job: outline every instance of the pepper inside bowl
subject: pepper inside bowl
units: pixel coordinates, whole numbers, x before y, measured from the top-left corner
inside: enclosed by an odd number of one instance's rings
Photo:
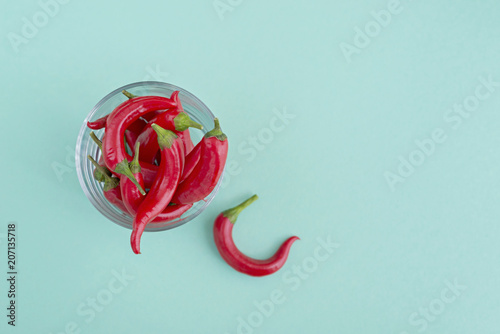
[[[105,197],[103,191],[103,184],[94,178],[94,167],[87,157],[89,155],[99,162],[102,153],[98,146],[90,137],[91,130],[87,125],[87,121],[94,121],[109,114],[119,105],[128,99],[122,92],[124,90],[136,96],[157,96],[170,98],[173,92],[179,91],[179,99],[185,112],[193,121],[203,125],[203,130],[194,129],[188,130],[195,145],[204,135],[214,127],[214,116],[205,104],[186,90],[166,83],[149,81],[130,84],[119,88],[109,94],[100,101],[87,116],[84,121],[77,139],[76,152],[76,163],[77,173],[82,189],[93,205],[108,219],[121,226],[132,229],[133,217],[127,212],[110,203]],[[221,175],[214,189],[205,199],[194,203],[192,207],[178,218],[165,222],[151,222],[146,227],[145,231],[161,231],[173,228],[188,222],[201,214],[214,198],[219,189],[223,175]],[[102,138],[104,129],[94,131],[98,138]]]

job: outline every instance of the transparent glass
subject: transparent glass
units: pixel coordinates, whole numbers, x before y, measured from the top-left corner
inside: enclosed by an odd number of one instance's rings
[[[89,135],[92,130],[87,127],[87,121],[94,121],[112,112],[114,108],[127,99],[121,92],[125,89],[131,93],[140,96],[159,96],[170,97],[173,92],[178,90],[180,100],[186,113],[195,121],[203,125],[203,131],[195,129],[190,131],[194,144],[198,142],[206,132],[212,129],[214,125],[214,116],[207,106],[191,93],[177,86],[161,82],[148,81],[130,84],[119,88],[104,97],[85,118],[78,136],[75,155],[77,174],[83,191],[95,208],[111,221],[121,226],[131,229],[133,219],[129,214],[122,211],[107,201],[103,194],[103,184],[95,180],[93,176],[93,166],[86,156],[91,155],[97,162],[100,157],[101,152]],[[151,223],[146,227],[146,231],[161,231],[177,227],[192,220],[204,211],[216,195],[220,187],[223,176],[222,175],[212,193],[205,199],[194,204],[193,207],[176,220],[165,222]],[[103,134],[103,130],[94,131],[100,139]]]

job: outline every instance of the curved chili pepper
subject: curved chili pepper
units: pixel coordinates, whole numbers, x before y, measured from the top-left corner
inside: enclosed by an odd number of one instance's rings
[[[137,213],[138,208],[146,196],[141,194],[136,186],[126,177],[122,177],[120,180],[121,196],[124,206],[133,218]],[[169,221],[179,217],[193,206],[191,205],[169,205],[151,222],[156,223],[160,223]],[[134,158],[130,164],[130,169],[141,186],[144,186],[144,183],[139,162],[139,151],[140,143],[136,141],[135,150],[135,154]]]
[[[87,124],[88,127],[93,130],[98,130],[106,127],[107,120],[110,114],[108,114],[92,122],[88,121]],[[138,120],[132,124],[132,127],[137,130],[136,132],[140,133],[141,130],[144,126],[147,121],[143,120]],[[125,90],[122,90],[122,94],[126,96],[128,99],[132,99],[138,96],[132,94]],[[141,125],[142,123],[142,127],[140,127]]]
[[[138,208],[133,223],[133,230],[131,236],[131,243],[132,249],[136,254],[140,254],[140,240],[146,225],[156,218],[167,206],[170,202],[180,178],[183,169],[184,159],[184,155],[182,143],[174,132],[166,130],[155,124],[151,125],[157,133],[158,141],[162,153],[161,162],[159,167],[157,176],[148,194]]]
[[[214,129],[206,133],[200,142],[200,156],[198,162],[192,171],[178,186],[172,201],[173,203],[182,204],[194,203],[203,199],[209,195],[215,187],[224,169],[227,156],[228,146],[228,141],[226,136],[221,129],[217,117],[214,121],[215,125]]]
[[[146,194],[143,188],[138,184],[130,170],[123,140],[125,132],[128,126],[145,114],[152,111],[166,109],[176,106],[172,100],[164,97],[152,96],[135,97],[127,101],[115,108],[108,118],[106,125],[106,136],[103,142],[103,153],[106,164],[110,170],[115,173],[122,174],[131,179],[143,194]]]
[[[101,167],[89,154],[88,158],[96,168],[103,175],[105,179],[104,184],[103,193],[105,197],[110,203],[114,205],[123,212],[127,212],[127,210],[123,203],[121,195],[120,184],[120,179],[113,177],[107,175],[103,167]]]
[[[92,122],[88,121],[87,124],[88,127],[93,130],[99,130],[106,127],[107,120],[110,114],[107,115]],[[148,122],[144,119],[139,119],[133,123],[128,128],[137,133],[140,133],[144,127],[147,123]]]
[[[191,173],[194,169],[198,163],[200,159],[201,147],[202,146],[201,142],[193,148],[190,153],[186,155],[186,157],[182,176],[181,177],[181,181],[179,182],[183,182]]]
[[[254,195],[237,206],[223,212],[216,218],[213,230],[215,243],[219,252],[224,260],[232,267],[236,270],[242,273],[253,276],[263,276],[272,274],[282,268],[286,261],[292,244],[300,238],[294,236],[289,238],[283,243],[272,257],[264,260],[255,259],[247,256],[240,251],[234,243],[232,236],[232,230],[237,218],[241,211],[257,199],[257,195]]]
[[[184,131],[183,131],[180,136],[184,144],[185,152],[186,156],[187,155],[193,150],[194,146],[190,134],[189,129]]]
[[[93,130],[98,130],[103,128],[106,126],[106,122],[109,115],[109,114],[92,122],[88,121],[87,124],[88,127]]]
[[[184,112],[180,101],[178,97],[178,90],[172,94],[171,99],[176,102],[176,108],[163,112],[151,120],[149,124],[145,126],[142,132],[139,136],[137,140],[141,142],[141,149],[142,155],[141,159],[144,161],[153,163],[155,161],[157,153],[159,149],[157,138],[157,134],[151,126],[154,123],[161,127],[175,132],[181,139],[186,150],[185,139],[185,132],[189,133],[187,128],[191,127],[199,129],[204,127],[200,124],[191,120],[189,116]]]
[[[110,114],[108,114],[92,122],[88,121],[87,124],[88,127],[93,130],[98,130],[103,128],[106,126],[107,118],[108,118]],[[125,90],[122,90],[122,94],[124,94],[127,98],[131,99],[135,97],[137,97]]]

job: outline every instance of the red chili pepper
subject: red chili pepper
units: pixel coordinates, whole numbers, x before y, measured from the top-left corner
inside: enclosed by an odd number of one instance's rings
[[[109,114],[92,122],[88,121],[87,124],[88,127],[93,130],[98,130],[103,128],[106,126],[106,122],[109,115]]]
[[[232,230],[237,218],[241,211],[257,199],[257,195],[254,195],[244,202],[234,208],[224,211],[216,218],[213,230],[215,243],[219,252],[224,260],[232,267],[236,270],[242,273],[253,276],[263,276],[272,274],[282,268],[286,261],[292,244],[300,238],[294,236],[289,238],[282,244],[273,256],[265,260],[254,259],[243,254],[235,245],[232,236]]]
[[[190,134],[189,129],[184,131],[183,131],[180,136],[184,144],[185,152],[186,156],[187,155],[193,150],[194,146]]]
[[[156,218],[167,206],[170,202],[180,178],[183,169],[184,159],[184,155],[182,143],[174,132],[166,130],[155,124],[151,125],[157,134],[159,146],[162,152],[161,163],[159,167],[157,176],[148,194],[139,207],[133,222],[133,230],[131,236],[131,243],[132,249],[136,254],[140,254],[140,240],[146,225]]]
[[[96,168],[103,175],[105,179],[104,184],[103,193],[105,197],[110,203],[114,205],[123,212],[127,212],[127,210],[123,203],[121,195],[120,184],[120,179],[113,177],[108,176],[104,168],[99,165],[89,154],[88,158]]]
[[[159,149],[156,132],[152,128],[150,124],[156,124],[161,127],[175,132],[181,139],[185,147],[185,132],[189,132],[188,128],[191,127],[202,129],[203,126],[191,120],[187,114],[183,112],[183,109],[180,101],[178,97],[178,91],[175,91],[171,98],[176,102],[177,107],[166,111],[160,114],[150,121],[148,125],[144,127],[142,132],[137,139],[137,140],[141,142],[141,151],[142,153],[141,160],[152,163],[156,160],[156,156]]]
[[[183,182],[191,173],[194,169],[198,163],[200,159],[201,147],[201,142],[193,148],[190,153],[186,155],[186,156],[183,173],[181,177],[181,181],[179,182]]]
[[[121,196],[124,205],[132,217],[136,216],[138,208],[143,201],[145,196],[141,194],[137,187],[127,177],[122,177],[120,180]],[[168,205],[153,221],[153,223],[158,223],[170,221],[179,217],[193,206],[191,205]],[[130,168],[135,177],[140,185],[144,187],[144,183],[139,162],[139,149],[140,143],[136,141],[135,150],[135,154],[134,158],[130,164]]]
[[[110,170],[115,173],[122,174],[129,178],[140,189],[141,193],[146,194],[143,188],[138,184],[130,170],[123,140],[125,132],[128,126],[145,114],[152,111],[167,109],[175,106],[173,101],[167,98],[155,96],[144,96],[131,99],[123,103],[114,110],[107,119],[106,128],[106,136],[103,142],[103,153],[106,164]]]
[[[203,199],[209,195],[215,187],[224,169],[227,156],[228,146],[228,141],[226,136],[221,129],[217,117],[214,121],[215,125],[214,129],[205,134],[200,143],[200,156],[198,162],[192,171],[178,186],[172,201],[173,203],[182,204],[194,203]]]
[[[106,127],[106,123],[108,118],[110,114],[107,115],[97,120],[92,122],[88,121],[87,124],[88,127],[93,130],[98,130]],[[137,133],[140,133],[144,127],[147,123],[148,122],[144,119],[139,119],[133,123],[129,126],[129,129]]]

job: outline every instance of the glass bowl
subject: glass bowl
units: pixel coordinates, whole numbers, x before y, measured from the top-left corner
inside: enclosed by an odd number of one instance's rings
[[[96,120],[110,113],[121,103],[128,99],[121,92],[126,90],[133,94],[140,96],[157,96],[170,97],[174,91],[179,91],[179,97],[185,112],[189,115],[191,119],[203,125],[203,130],[191,129],[190,133],[194,144],[198,142],[206,132],[210,131],[214,126],[214,116],[207,106],[191,93],[177,86],[161,82],[148,81],[130,84],[119,88],[110,93],[99,102],[86,117],[83,123],[77,139],[75,159],[78,178],[84,193],[97,210],[114,223],[132,230],[133,219],[129,214],[122,211],[107,201],[103,193],[103,184],[95,180],[93,176],[93,166],[86,156],[91,155],[98,162],[101,152],[89,135],[92,130],[87,127],[87,122]],[[214,189],[208,197],[196,203],[179,218],[168,222],[149,223],[145,231],[161,231],[177,227],[192,220],[205,210],[218,192],[223,178],[223,173]],[[98,137],[102,137],[104,130],[94,131]]]

